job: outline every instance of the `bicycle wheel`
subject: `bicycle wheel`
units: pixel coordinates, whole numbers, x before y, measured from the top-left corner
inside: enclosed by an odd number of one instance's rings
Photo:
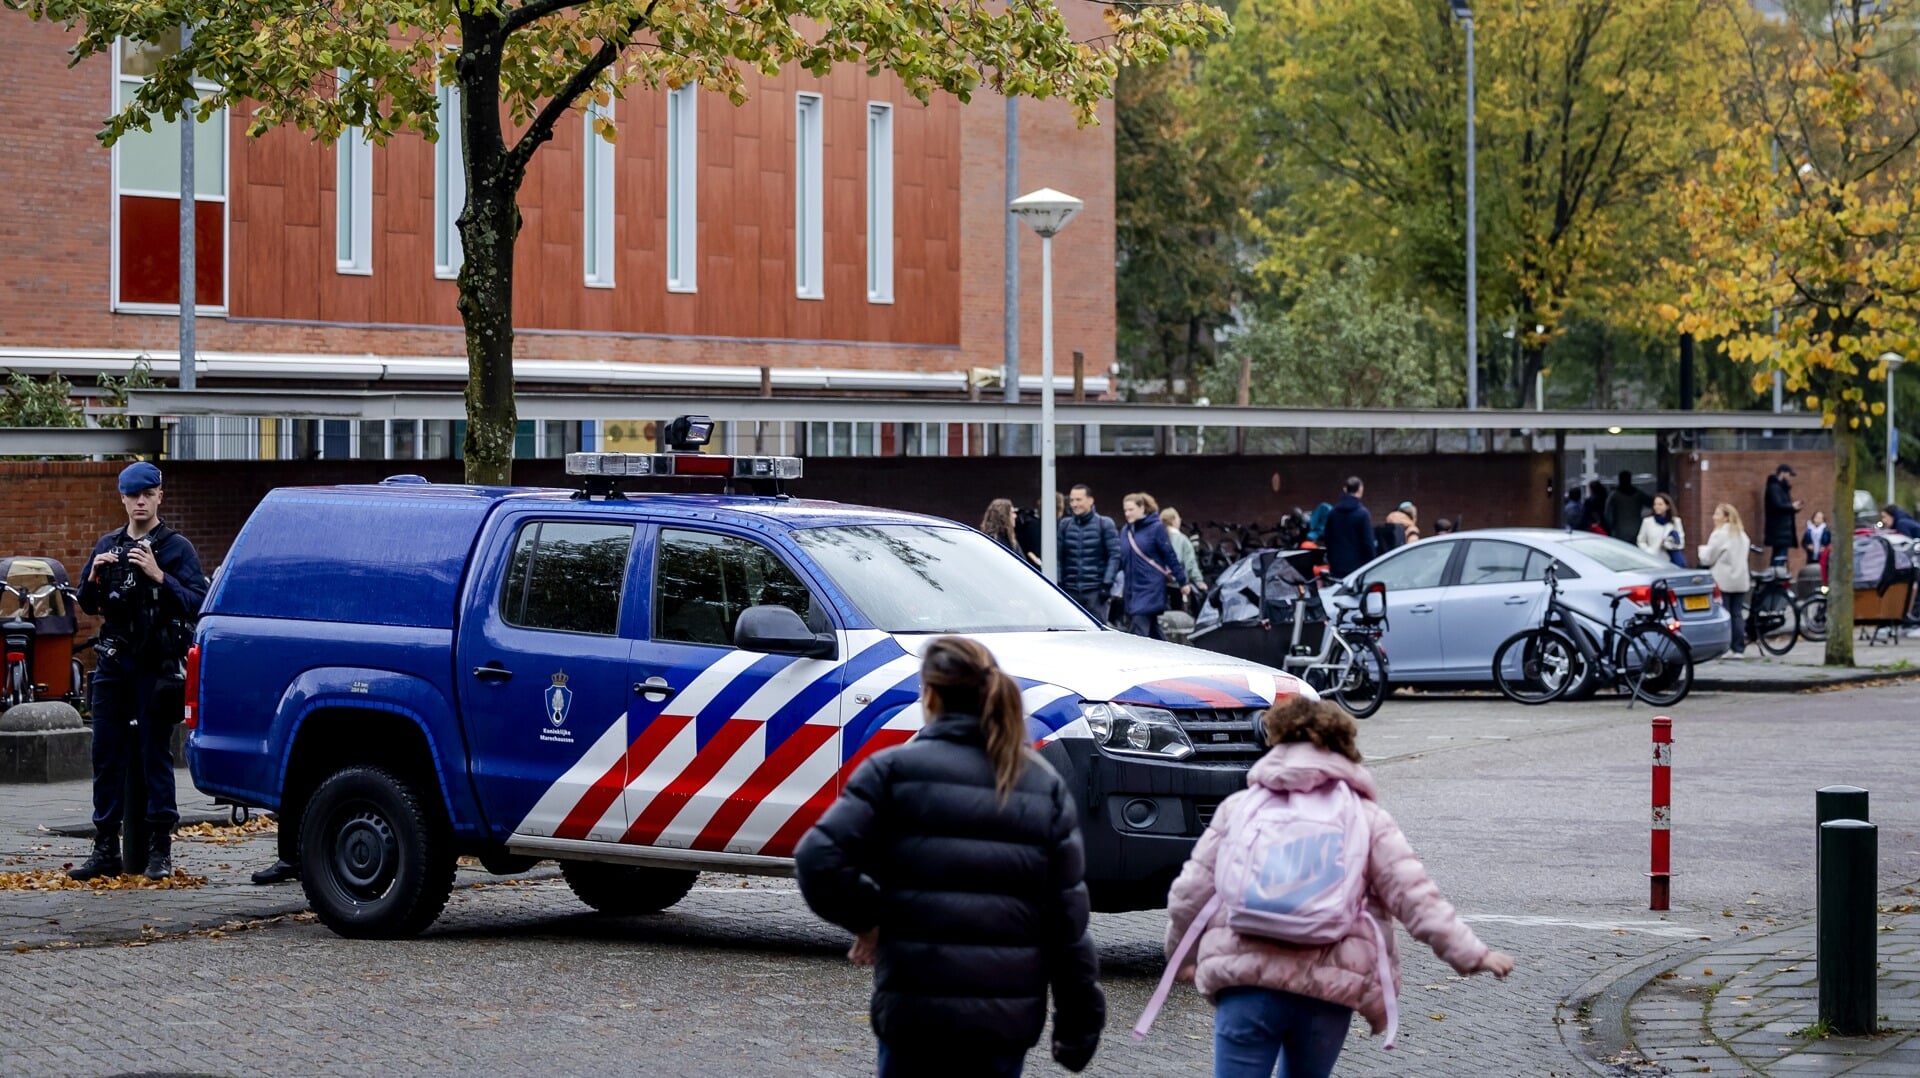
[[[1799,608],[1799,632],[1802,637],[1811,642],[1823,642],[1827,635],[1827,598],[1823,595],[1813,595],[1806,599]]]
[[[1334,692],[1335,700],[1356,719],[1367,718],[1377,711],[1389,692],[1386,657],[1376,642],[1366,639],[1346,639],[1352,651],[1348,668]]]
[[[1785,588],[1774,586],[1760,590],[1752,596],[1753,605],[1749,616],[1750,634],[1762,651],[1774,655],[1785,655],[1793,646],[1799,631],[1798,613]]]
[[[1528,705],[1544,704],[1555,700],[1584,676],[1585,662],[1574,642],[1558,630],[1546,627],[1520,631],[1510,637],[1496,650],[1492,667],[1492,677],[1497,688],[1510,699]]]
[[[1634,697],[1663,708],[1681,702],[1691,689],[1694,671],[1689,647],[1678,634],[1659,624],[1632,625],[1623,631],[1616,660],[1619,674]]]

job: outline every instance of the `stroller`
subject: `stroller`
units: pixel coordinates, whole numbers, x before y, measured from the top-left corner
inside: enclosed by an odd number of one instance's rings
[[[1854,541],[1854,622],[1869,645],[1882,642],[1897,643],[1901,630],[1909,625],[1914,606],[1916,588],[1920,588],[1920,570],[1916,569],[1915,542],[1896,533],[1855,534]]]
[[[78,705],[83,674],[75,655],[74,638],[78,628],[75,605],[76,595],[63,564],[50,558],[17,556],[0,558],[0,636],[5,636],[4,675],[0,677],[0,708],[40,700],[60,699]]]

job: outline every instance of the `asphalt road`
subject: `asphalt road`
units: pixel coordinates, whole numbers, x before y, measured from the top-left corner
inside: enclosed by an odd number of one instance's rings
[[[0,915],[33,902],[39,933],[0,963],[0,1074],[610,1073],[756,1075],[872,1073],[866,974],[844,962],[844,935],[813,920],[787,881],[710,877],[676,908],[651,918],[609,919],[587,914],[558,881],[537,879],[463,888],[426,938],[402,943],[347,942],[298,917],[248,927],[170,935],[179,925],[209,923],[227,893],[236,915],[261,913],[268,893],[297,906],[297,891],[244,891],[233,886],[271,851],[260,839],[238,849],[187,849],[183,864],[212,880],[201,892],[0,894]],[[1565,1041],[1560,1004],[1604,973],[1658,952],[1725,941],[1804,917],[1814,902],[1812,790],[1839,781],[1872,789],[1881,838],[1881,879],[1889,888],[1920,879],[1920,807],[1910,775],[1920,755],[1920,683],[1804,695],[1700,695],[1675,710],[1674,911],[1647,911],[1649,711],[1614,699],[1528,710],[1493,698],[1396,698],[1363,726],[1363,744],[1383,797],[1442,888],[1490,944],[1513,952],[1520,967],[1509,981],[1459,980],[1408,938],[1401,1049],[1389,1054],[1355,1033],[1339,1074],[1534,1075],[1589,1073]],[[1210,1008],[1181,988],[1145,1045],[1124,1036],[1159,973],[1160,914],[1096,917],[1112,1014],[1107,1041],[1089,1074],[1202,1074],[1210,1072]],[[40,837],[26,850],[19,819],[3,821],[17,860],[44,865],[79,849]],[[83,946],[61,936],[65,920],[89,926]],[[1060,1073],[1037,1052],[1030,1073]]]

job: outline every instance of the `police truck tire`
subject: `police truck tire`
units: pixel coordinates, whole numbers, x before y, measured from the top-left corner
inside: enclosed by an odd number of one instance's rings
[[[667,869],[584,861],[560,861],[560,867],[570,888],[581,901],[598,912],[619,916],[655,913],[673,906],[689,892],[699,874],[696,870]]]
[[[449,830],[436,805],[407,781],[380,767],[354,766],[333,774],[317,787],[304,805],[300,830],[301,880],[306,896],[319,919],[337,934],[350,938],[403,938],[417,935],[437,918],[451,893],[456,861]]]

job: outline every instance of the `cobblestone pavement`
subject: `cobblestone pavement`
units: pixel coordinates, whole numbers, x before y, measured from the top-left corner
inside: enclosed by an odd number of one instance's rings
[[[1818,1012],[1814,928],[1811,922],[1696,955],[1649,978],[1628,1006],[1627,1024],[1639,1058],[1675,1071],[1726,1074],[1897,1076],[1920,1075],[1920,914],[1914,913],[1912,886],[1892,894],[1880,908],[1876,991],[1879,1034],[1868,1037],[1816,1036]]]
[[[628,1073],[758,1075],[871,1073],[873,1049],[866,1019],[868,976],[844,962],[845,935],[812,919],[789,881],[710,876],[681,904],[658,916],[616,919],[589,914],[551,877],[501,881],[469,871],[435,929],[418,941],[376,943],[342,940],[297,914],[297,887],[250,888],[244,874],[272,859],[272,841],[254,836],[230,846],[181,843],[180,867],[209,881],[181,891],[0,892],[0,939],[22,939],[0,955],[0,1075],[184,1072],[221,1074]],[[1920,685],[1909,683],[1784,698],[1698,694],[1676,711],[1675,911],[1646,913],[1648,712],[1614,700],[1529,710],[1484,698],[1397,698],[1363,726],[1363,745],[1390,808],[1443,888],[1489,943],[1513,952],[1521,965],[1510,980],[1460,980],[1407,938],[1401,1048],[1389,1054],[1356,1032],[1340,1065],[1341,1075],[1575,1075],[1599,1069],[1581,1035],[1582,993],[1607,972],[1691,947],[1727,945],[1802,917],[1811,905],[1811,790],[1841,780],[1874,789],[1886,883],[1920,879],[1920,806],[1902,802],[1920,731],[1900,718],[1920,708]],[[1209,1068],[1212,1017],[1205,1002],[1181,988],[1144,1045],[1125,1038],[1159,972],[1162,913],[1096,916],[1112,1019],[1092,1075],[1204,1074]],[[41,832],[24,795],[0,786],[0,857],[46,868],[80,856],[85,841]],[[1060,1073],[1036,1052],[1032,1073]],[[1805,738],[1811,725],[1822,734],[1818,754]]]

